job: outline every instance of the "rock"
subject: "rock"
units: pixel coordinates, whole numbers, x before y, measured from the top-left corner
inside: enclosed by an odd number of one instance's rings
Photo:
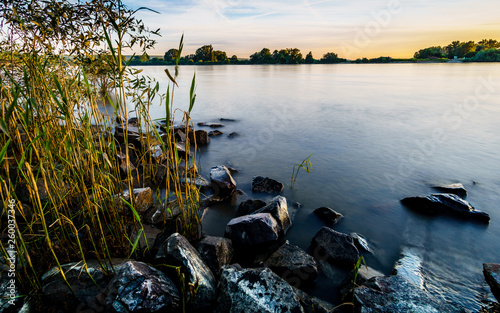
[[[487,263],[483,264],[483,272],[486,282],[488,283],[493,294],[498,301],[500,301],[500,264],[490,263]]]
[[[284,234],[291,225],[292,223],[289,214],[286,198],[282,196],[276,196],[268,205],[254,212],[253,214],[262,213],[270,213],[277,222],[279,226],[280,234]]]
[[[318,274],[317,264],[313,257],[300,248],[287,242],[279,248],[264,262],[264,266],[269,268],[291,285],[298,288],[302,285],[310,283],[314,281]]]
[[[458,183],[453,183],[455,184],[441,185],[436,185],[432,186],[432,188],[440,192],[445,193],[449,193],[457,195],[462,198],[465,198],[467,195],[467,191],[463,185],[464,184]]]
[[[299,298],[302,307],[305,313],[329,313],[338,312],[335,306],[327,302],[312,296],[304,292],[297,288],[294,288],[294,292]]]
[[[338,232],[328,227],[322,227],[312,239],[311,247],[311,251],[314,251],[313,255],[317,258],[322,258],[333,264],[352,269],[358,260],[360,255],[358,250],[355,246],[352,237],[346,234]]]
[[[145,188],[134,188],[133,191],[135,202],[134,209],[139,213],[143,213],[147,211],[153,204],[153,194],[151,188],[147,187]],[[120,196],[124,199],[129,202],[130,202],[130,191],[128,190],[124,190],[123,194]],[[121,204],[124,205],[126,204]]]
[[[215,131],[210,131],[208,134],[208,136],[212,137],[221,135],[224,133],[218,130],[213,130]]]
[[[197,292],[193,304],[193,309],[198,310],[209,308],[215,299],[216,295],[216,281],[212,272],[202,259],[200,255],[192,245],[184,237],[177,233],[173,233],[163,244],[163,248],[168,264],[181,267],[181,271],[186,275],[186,281],[195,286],[197,286]]]
[[[187,177],[180,177],[179,181],[185,186],[188,185],[193,185],[197,188],[200,189],[201,193],[206,191],[211,187],[211,183],[206,179],[200,175],[197,175],[193,178]]]
[[[201,257],[216,277],[220,277],[221,268],[225,265],[229,265],[232,259],[234,253],[231,241],[225,238],[220,237],[206,236],[197,244],[197,249]]]
[[[130,239],[134,244],[137,239],[138,236],[139,238],[138,245],[137,247],[142,250],[148,248],[148,249],[152,249],[154,245],[155,241],[157,237],[162,231],[159,229],[151,225],[143,224],[142,232],[140,226],[133,230],[130,236]]]
[[[199,122],[197,125],[200,126],[205,126],[209,127],[214,128],[224,127],[224,124],[218,123]]]
[[[162,148],[162,145],[158,144],[156,145],[152,145],[149,149],[149,153],[151,157],[152,160],[157,163],[161,163],[166,160],[167,160],[167,156],[164,152]]]
[[[330,225],[334,225],[335,224],[343,217],[343,215],[328,207],[320,207],[313,211],[322,220]]]
[[[355,306],[359,312],[375,312],[379,313],[410,312],[443,313],[460,312],[464,312],[462,308],[455,307],[431,296],[431,295],[399,276],[384,276],[373,278],[366,282],[365,285],[356,288],[354,294]]]
[[[186,146],[185,142],[176,142],[175,141],[174,146],[177,151],[178,155],[185,158],[189,157],[190,153],[190,152],[186,147]]]
[[[196,142],[197,146],[204,146],[208,145],[210,141],[209,134],[204,130],[198,130],[194,132],[195,133],[191,132],[189,133],[189,137],[190,141],[194,141],[192,140],[196,139]]]
[[[268,244],[277,241],[279,237],[279,228],[278,224],[271,214],[267,213],[258,213],[260,214],[247,215],[235,218],[229,221],[225,230],[225,237],[226,237],[232,240],[233,244],[252,245]]]
[[[232,132],[227,136],[230,138],[235,138],[240,136],[241,135],[237,132]]]
[[[251,199],[241,202],[237,209],[236,216],[241,216],[250,214],[256,211],[261,208],[265,207],[267,205],[264,201],[256,199]]]
[[[220,118],[220,121],[223,122],[236,122],[236,121],[235,119],[225,118]]]
[[[137,117],[133,117],[129,119],[127,123],[132,126],[137,126],[139,121]]]
[[[344,302],[351,302],[353,295],[355,287],[364,285],[368,280],[374,277],[385,276],[382,273],[374,269],[363,264],[361,264],[358,270],[356,277],[356,282],[354,283],[355,274],[354,270],[350,272],[346,278],[342,282],[340,286],[339,291],[341,298]]]
[[[135,261],[126,261],[118,270],[114,279],[110,282],[106,299],[107,312],[127,313],[136,312],[179,312],[181,307],[181,299],[176,285],[164,274],[158,270],[144,263]]]
[[[233,193],[236,188],[236,184],[229,171],[226,167],[222,165],[223,166],[216,166],[211,168],[210,173],[210,178],[213,186],[215,190],[214,194],[219,197],[223,198],[229,196]]]
[[[158,203],[152,207],[144,214],[143,221],[145,223],[157,226],[159,227],[164,225],[168,219],[174,219],[181,214],[180,207],[176,204],[168,204]]]
[[[238,270],[233,267],[225,266],[223,270],[218,288],[217,306],[215,312],[222,313],[238,313],[242,312],[249,313],[303,313],[304,311],[301,306],[299,297],[295,293],[291,286],[278,276],[268,269],[259,268],[255,269],[244,269]]]
[[[404,278],[413,284],[420,289],[424,289],[424,279],[422,274],[422,270],[421,266],[422,260],[418,254],[413,248],[405,247],[402,251],[398,260],[395,264],[393,270],[392,274],[400,276]]]
[[[368,242],[365,237],[357,233],[354,232],[349,235],[353,238],[355,246],[359,249],[357,250],[362,250],[373,254],[373,252],[369,246]]]
[[[487,213],[477,210],[466,201],[454,194],[442,193],[444,194],[434,194],[426,196],[409,197],[401,200],[404,205],[419,212],[431,214],[444,214],[451,215],[468,219],[472,219],[489,224],[490,217]]]
[[[284,185],[281,183],[273,179],[261,177],[262,176],[258,176],[253,178],[252,185],[252,191],[254,192],[271,193],[279,193],[284,189]]]

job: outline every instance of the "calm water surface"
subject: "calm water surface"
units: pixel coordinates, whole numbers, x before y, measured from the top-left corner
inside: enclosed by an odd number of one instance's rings
[[[366,236],[374,251],[374,255],[365,255],[368,265],[388,275],[402,248],[409,246],[414,247],[422,259],[426,288],[437,296],[475,311],[483,299],[493,299],[482,275],[482,262],[500,262],[500,64],[416,64],[354,65],[245,66],[203,66],[181,67],[180,88],[175,90],[175,107],[188,108],[188,90],[192,74],[196,71],[197,97],[192,116],[195,121],[216,122],[222,117],[238,120],[225,123],[224,135],[213,139],[207,148],[202,149],[200,161],[201,173],[207,178],[211,166],[222,164],[229,165],[240,171],[234,177],[239,187],[251,197],[269,200],[269,196],[251,194],[251,177],[258,175],[269,176],[286,184],[283,194],[291,202],[300,202],[300,208],[293,208],[293,225],[287,236],[291,243],[307,249],[313,236],[324,224],[311,213],[319,206],[329,206],[342,213],[345,218],[333,228],[345,233],[356,232]],[[414,214],[398,203],[401,198],[434,192],[429,185],[441,182],[462,182],[469,191],[467,200],[474,206],[491,214],[491,223],[487,226],[446,217],[427,217]],[[223,235],[225,224],[234,216],[235,206],[212,207],[206,216],[204,231],[211,235]],[[310,174],[300,173],[294,188],[289,187],[293,164],[299,163],[312,153],[313,170]],[[338,285],[321,276],[317,284],[325,287],[313,289],[315,295],[331,301],[337,301],[334,288]],[[156,78],[165,90],[167,82],[163,67],[143,67],[144,74]],[[164,117],[164,106],[151,107],[152,118]],[[226,137],[232,131],[241,135],[235,138]]]

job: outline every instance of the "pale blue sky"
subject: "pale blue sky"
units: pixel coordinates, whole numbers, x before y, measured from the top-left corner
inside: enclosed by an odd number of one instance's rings
[[[389,56],[398,57],[411,57],[418,49],[434,45],[445,45],[454,40],[466,41],[471,40],[477,41],[484,38],[492,38],[500,40],[500,0],[421,0],[354,0],[350,1],[330,0],[292,0],[288,1],[266,0],[247,1],[239,0],[191,0],[185,1],[163,0],[145,0],[141,1],[123,1],[132,8],[143,6],[156,10],[162,14],[142,11],[139,15],[151,29],[161,28],[162,37],[158,41],[155,51],[151,51],[150,55],[162,55],[167,49],[176,48],[183,32],[185,36],[184,54],[191,53],[204,44],[212,44],[216,50],[225,50],[229,56],[235,54],[239,57],[246,58],[252,53],[266,47],[272,50],[276,49],[296,47],[305,55],[308,51],[312,51],[315,58],[320,58],[324,53],[332,51],[346,58]]]

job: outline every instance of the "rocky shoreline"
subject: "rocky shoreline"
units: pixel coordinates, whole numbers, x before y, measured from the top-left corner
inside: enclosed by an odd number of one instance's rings
[[[227,223],[223,237],[205,236],[200,229],[198,239],[190,242],[179,233],[183,231],[177,220],[181,212],[154,201],[153,189],[147,187],[138,169],[134,181],[135,209],[141,215],[145,238],[138,239],[140,249],[151,247],[151,257],[133,259],[87,260],[85,267],[81,262],[62,265],[69,287],[56,267],[41,277],[44,295],[40,298],[28,298],[11,304],[0,300],[0,312],[208,312],[292,312],[296,313],[329,312],[470,312],[465,308],[459,307],[432,296],[426,289],[418,254],[410,248],[403,249],[391,275],[385,275],[363,264],[363,255],[373,253],[368,240],[357,233],[347,234],[336,231],[332,227],[344,216],[331,208],[321,207],[313,212],[326,223],[312,238],[308,252],[287,241],[285,236],[293,221],[289,211],[287,199],[280,194],[285,185],[269,177],[256,176],[251,183],[252,192],[269,194],[275,197],[267,203],[258,199],[238,200],[239,191],[232,175],[235,170],[222,165],[211,167],[209,180],[199,175],[193,179],[197,187],[211,195],[200,201],[200,221],[204,212],[212,203],[229,202],[234,203],[234,218]],[[450,215],[466,221],[489,223],[490,219],[487,213],[477,210],[465,200],[467,193],[461,184],[433,186],[439,193],[401,199],[402,204],[422,214],[439,214]],[[320,271],[324,271],[326,267],[334,271],[338,269],[349,272],[340,285],[342,303],[331,304],[308,294],[302,290],[314,283]],[[488,263],[483,266],[485,279],[495,297],[500,301],[500,264]],[[200,129],[194,132],[198,146],[210,144],[210,137],[223,134],[218,129],[210,132]],[[184,157],[190,156],[182,126],[175,130],[178,150]],[[129,142],[140,144],[140,132],[134,130],[134,125],[129,121],[128,130]],[[491,303],[489,307],[482,308],[480,312],[499,312],[499,303]],[[149,147],[153,159],[162,159],[161,150]],[[197,123],[199,127],[221,128],[222,123]],[[114,137],[123,139],[124,130],[117,127]],[[6,290],[6,271],[2,271],[2,290]],[[158,172],[157,180],[161,180],[161,168]],[[230,133],[229,137],[237,137],[237,133]],[[141,237],[140,232],[131,238]],[[126,192],[121,197],[128,198]]]

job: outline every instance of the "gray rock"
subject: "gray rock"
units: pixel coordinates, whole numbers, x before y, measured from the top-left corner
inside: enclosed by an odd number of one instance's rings
[[[312,296],[304,292],[297,288],[294,288],[294,293],[298,296],[303,309],[305,313],[329,313],[338,312],[335,306],[327,302]]]
[[[286,198],[282,196],[276,196],[268,205],[254,212],[253,214],[264,213],[270,213],[277,222],[279,226],[280,234],[284,234],[291,225],[292,223],[289,214]]]
[[[220,277],[221,267],[225,265],[229,265],[232,259],[234,253],[231,241],[225,238],[219,237],[210,236],[206,236],[197,244],[197,249],[201,257],[216,277]]]
[[[269,268],[277,274],[291,285],[298,288],[302,285],[310,283],[314,281],[318,274],[317,264],[313,257],[300,248],[287,242],[279,248],[264,262],[264,266]]]
[[[486,223],[489,223],[490,218],[487,213],[477,210],[466,201],[454,194],[442,193],[444,194],[434,194],[426,196],[409,197],[401,200],[404,205],[419,212],[431,214],[445,214],[475,220]]]
[[[357,233],[354,232],[349,234],[353,238],[354,242],[354,243],[358,249],[359,250],[363,250],[365,251],[373,254],[373,252],[370,247],[365,237]]]
[[[158,144],[154,145],[152,145],[149,149],[149,153],[153,161],[154,161],[157,163],[161,163],[166,160],[167,160],[167,156],[163,150],[162,145]]]
[[[143,219],[143,223],[151,224],[159,227],[164,226],[167,220],[177,218],[181,213],[180,209],[177,204],[166,205],[162,203],[157,203],[145,212]]]
[[[219,197],[224,197],[229,196],[233,193],[236,188],[236,184],[229,171],[226,167],[222,165],[223,166],[216,166],[211,168],[210,173],[210,178],[213,186],[215,190],[215,194]]]
[[[399,276],[384,276],[371,279],[362,286],[355,289],[354,295],[355,305],[358,312],[369,313],[418,312],[433,313],[466,312],[461,308],[455,307],[432,297],[431,295]]]
[[[109,284],[106,300],[106,305],[108,312],[126,313],[133,312],[179,312],[181,306],[181,302],[179,292],[176,286],[166,275],[152,267],[144,263],[135,261],[128,261],[119,267],[115,277]]]
[[[154,246],[155,241],[157,237],[163,231],[151,225],[143,224],[142,231],[139,225],[136,226],[131,233],[130,240],[135,243],[135,242],[139,236],[137,248],[141,250],[152,249]]]
[[[201,193],[206,191],[211,187],[211,183],[206,179],[200,175],[197,175],[193,178],[189,177],[180,177],[179,180],[184,186],[189,185],[193,185],[197,188],[200,189]]]
[[[321,207],[314,210],[315,214],[321,219],[325,222],[331,225],[333,225],[337,223],[343,216],[343,215],[328,207]]]
[[[247,215],[253,213],[259,209],[266,206],[266,204],[264,201],[256,199],[250,199],[244,201],[240,203],[236,212],[236,216],[240,216]]]
[[[238,137],[241,135],[237,132],[231,132],[228,136],[229,138],[233,138]]]
[[[489,285],[492,292],[495,297],[499,302],[500,300],[500,264],[490,263],[486,263],[484,264],[483,265],[483,272],[485,279]]]
[[[186,281],[194,286],[198,286],[197,293],[192,307],[197,310],[209,308],[215,299],[216,295],[216,281],[212,272],[202,259],[200,255],[192,245],[184,237],[177,233],[173,233],[163,244],[163,248],[168,264],[181,267],[181,271],[186,275]]]
[[[224,133],[218,130],[213,130],[215,131],[210,131],[208,134],[208,136],[213,137],[218,136],[223,134]]]
[[[204,130],[198,130],[194,132],[195,133],[191,132],[189,134],[189,138],[192,142],[194,138],[196,141],[197,146],[205,146],[209,144],[210,140],[208,133]]]
[[[218,288],[217,306],[215,312],[222,313],[274,313],[278,312],[283,313],[303,313],[304,311],[301,306],[299,297],[295,293],[291,286],[278,276],[268,269],[259,268],[255,269],[246,269],[238,270],[233,267],[225,266],[223,270]]]
[[[424,278],[422,274],[422,270],[421,266],[422,260],[418,254],[413,248],[405,247],[402,251],[398,260],[395,264],[393,270],[392,274],[400,276],[404,278],[413,284],[420,289],[424,289]]]
[[[205,126],[213,128],[224,127],[224,124],[218,123],[199,122],[197,125],[200,126]]]
[[[133,191],[135,202],[134,209],[139,213],[143,213],[147,211],[153,204],[153,194],[151,188],[147,187],[145,188],[134,188]],[[130,192],[129,190],[125,190],[121,196],[124,199],[129,202],[130,200]],[[125,205],[123,202],[121,205]]]
[[[252,185],[252,191],[254,192],[271,193],[269,194],[275,193],[279,193],[284,189],[284,185],[281,183],[273,179],[269,178],[265,178],[261,176],[258,176],[253,178]]]
[[[325,259],[332,264],[352,269],[359,258],[359,252],[354,243],[352,237],[346,234],[338,232],[328,227],[322,227],[312,239],[311,248],[315,257]]]
[[[361,264],[356,275],[355,274],[354,270],[350,272],[347,276],[342,282],[340,286],[339,291],[341,298],[344,302],[351,302],[355,287],[363,285],[370,279],[376,277],[385,276],[382,273],[370,267],[368,267],[364,264]],[[354,282],[355,275],[356,277],[356,282]]]
[[[232,219],[226,226],[225,233],[225,237],[226,237],[232,240],[233,244],[248,245],[253,245],[268,244],[277,241],[279,237],[279,225],[270,213],[258,213],[260,214],[246,215]]]
[[[458,183],[453,183],[455,184],[440,185],[436,185],[432,186],[432,188],[440,192],[454,194],[459,196],[464,199],[467,195],[467,191],[463,185],[464,184]]]

